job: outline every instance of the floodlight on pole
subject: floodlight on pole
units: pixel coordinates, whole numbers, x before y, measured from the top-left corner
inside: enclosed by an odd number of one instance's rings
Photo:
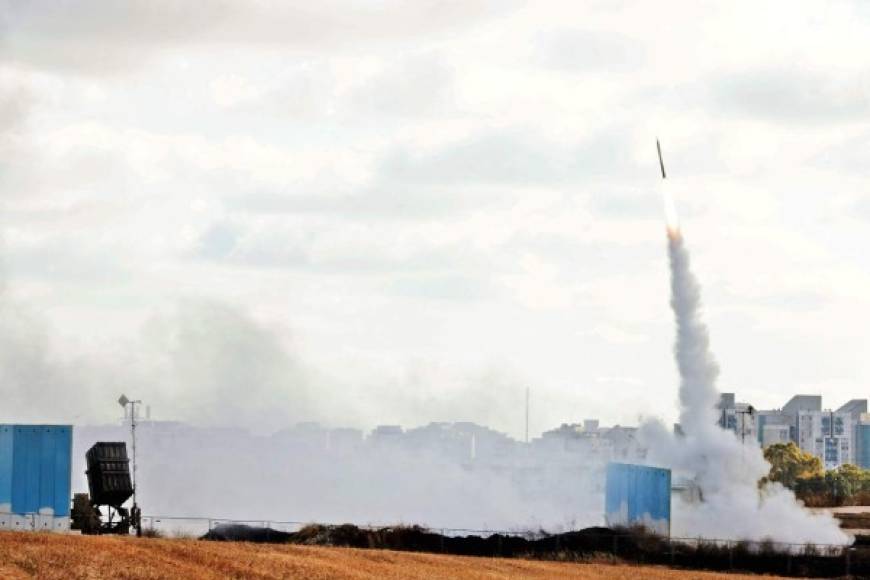
[[[141,523],[139,523],[139,518],[137,500],[137,485],[136,476],[137,472],[136,455],[136,416],[135,409],[136,404],[141,404],[142,400],[130,400],[123,393],[118,400],[119,405],[125,408],[130,404],[130,420],[132,453],[132,473],[133,495],[133,502],[132,511],[134,524],[137,530],[137,535],[141,535]]]
[[[736,410],[735,413],[741,415],[741,443],[745,443],[745,418],[747,414],[751,416],[755,415],[755,410],[752,405],[748,405],[745,410]]]

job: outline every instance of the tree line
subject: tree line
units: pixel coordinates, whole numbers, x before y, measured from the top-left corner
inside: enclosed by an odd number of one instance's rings
[[[795,495],[810,507],[829,507],[849,505],[870,505],[870,471],[851,464],[845,464],[835,469],[825,470],[821,460],[817,457],[800,449],[794,442],[770,445],[764,451],[764,456],[771,466],[770,473],[759,483],[778,482],[794,491]]]

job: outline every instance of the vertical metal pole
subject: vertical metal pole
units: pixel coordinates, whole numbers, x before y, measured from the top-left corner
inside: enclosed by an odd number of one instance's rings
[[[132,453],[132,459],[133,467],[132,472],[133,494],[133,506],[131,512],[132,520],[135,527],[137,537],[141,537],[141,525],[140,514],[137,501],[137,473],[136,450],[136,414],[135,407],[136,403],[141,403],[141,401],[131,401],[131,431]]]
[[[131,401],[131,429],[132,451],[132,458],[133,468],[132,472],[133,494],[133,506],[137,506],[137,496],[136,473],[136,436],[135,407],[136,401]]]
[[[526,389],[525,422],[525,443],[528,444],[529,442],[529,412],[530,390],[528,386]]]

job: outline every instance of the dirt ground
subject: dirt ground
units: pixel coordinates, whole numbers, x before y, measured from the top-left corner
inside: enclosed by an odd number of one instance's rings
[[[101,537],[35,533],[0,532],[0,579],[38,578],[43,579],[159,579],[174,578],[197,579],[278,579],[282,578],[375,580],[380,579],[434,579],[495,580],[511,578],[580,580],[606,578],[623,579],[758,579],[762,576],[669,570],[665,568],[589,563],[571,563],[464,557],[375,550],[212,542],[183,539],[164,539]]]

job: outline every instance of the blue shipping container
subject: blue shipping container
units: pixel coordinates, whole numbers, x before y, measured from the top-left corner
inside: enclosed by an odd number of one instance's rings
[[[638,465],[615,463],[609,463],[606,472],[605,501],[606,519],[609,526],[642,526],[655,533],[662,535],[670,535],[671,507],[671,472],[667,469]]]
[[[56,517],[68,517],[70,509],[72,436],[72,426],[44,425],[0,425],[0,513],[50,515]]]
[[[13,426],[7,425],[0,425],[0,513],[11,513],[12,468],[13,452]]]

